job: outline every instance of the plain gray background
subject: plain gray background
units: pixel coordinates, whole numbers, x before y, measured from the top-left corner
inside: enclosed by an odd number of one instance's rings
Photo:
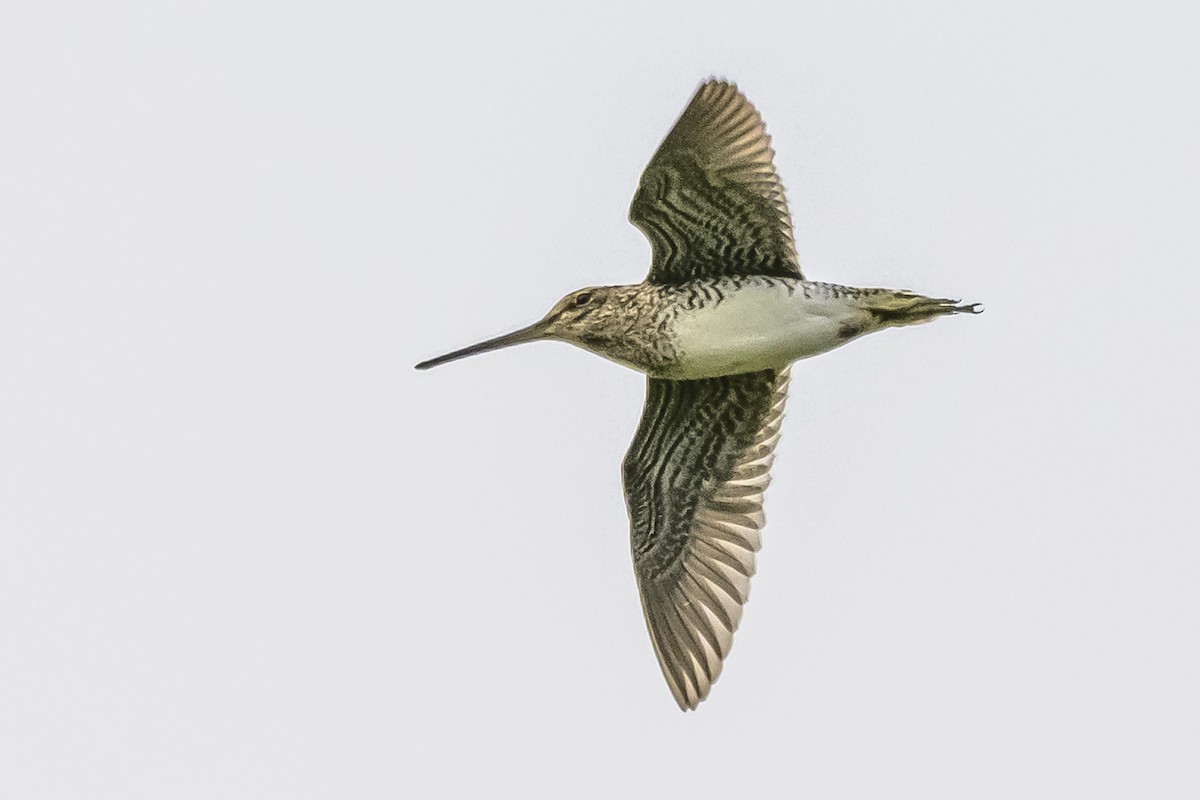
[[[1192,3],[569,3],[9,3],[0,17],[0,797],[13,798],[515,797],[1182,798],[1200,795],[1197,364],[1197,34]],[[619,465],[641,410],[643,378],[564,345],[537,344],[418,374],[416,361],[532,321],[563,293],[583,285],[640,281],[650,248],[624,217],[642,167],[703,77],[734,78],[765,115],[793,211],[801,260],[810,279],[905,288],[986,303],[987,314],[877,335],[796,367],[753,596],[723,677],[696,714],[679,713],[645,635],[629,559]]]

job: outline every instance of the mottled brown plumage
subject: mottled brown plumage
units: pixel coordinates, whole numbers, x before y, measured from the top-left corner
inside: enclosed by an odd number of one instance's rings
[[[860,289],[803,280],[795,250],[792,224],[763,123],[755,109],[733,85],[716,80],[704,82],[647,166],[628,214],[652,244],[652,263],[646,281],[638,285],[589,287],[567,295],[533,326],[417,365],[422,369],[495,348],[541,339],[566,341],[648,374],[644,412],[623,465],[633,561],[647,627],[661,670],[679,707],[693,710],[719,677],[746,602],[765,520],[762,507],[787,396],[790,364],[876,330],[921,322],[942,315],[979,310],[974,306],[885,289]]]

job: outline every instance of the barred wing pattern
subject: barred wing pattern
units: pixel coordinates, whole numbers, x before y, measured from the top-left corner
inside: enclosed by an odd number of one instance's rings
[[[700,380],[676,381],[650,378],[642,420],[624,462],[624,484],[631,525],[633,559],[646,622],[662,671],[678,704],[684,710],[697,708],[719,676],[745,605],[764,520],[762,504],[780,428],[789,377],[787,368]]]
[[[630,220],[647,235],[654,253],[647,282],[676,285],[698,278],[728,275],[767,275],[781,277],[801,277],[786,198],[773,164],[774,153],[761,118],[750,102],[731,84],[712,79],[701,86],[644,171],[629,212]]]

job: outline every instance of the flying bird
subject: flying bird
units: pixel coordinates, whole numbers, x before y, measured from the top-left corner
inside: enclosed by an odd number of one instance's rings
[[[540,340],[565,341],[648,375],[643,416],[623,463],[623,482],[630,522],[633,563],[649,636],[666,682],[681,710],[696,709],[719,676],[746,602],[764,524],[763,501],[779,436],[792,362],[825,352],[875,331],[924,322],[943,315],[981,312],[980,305],[879,288],[855,288],[806,280],[800,270],[785,193],[773,165],[774,153],[760,115],[734,84],[712,79],[702,84],[645,169],[629,211],[630,221],[645,233],[653,249],[649,274],[641,284],[588,287],[568,294],[534,325],[418,364],[418,370],[511,345]]]

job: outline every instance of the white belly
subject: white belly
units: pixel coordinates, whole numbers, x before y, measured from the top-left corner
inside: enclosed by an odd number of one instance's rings
[[[852,299],[816,292],[807,298],[801,282],[752,282],[724,291],[724,300],[706,302],[699,309],[680,311],[673,323],[674,340],[679,353],[678,360],[664,377],[690,379],[732,374],[782,367],[794,361],[828,351],[874,328],[871,315],[855,305]]]

